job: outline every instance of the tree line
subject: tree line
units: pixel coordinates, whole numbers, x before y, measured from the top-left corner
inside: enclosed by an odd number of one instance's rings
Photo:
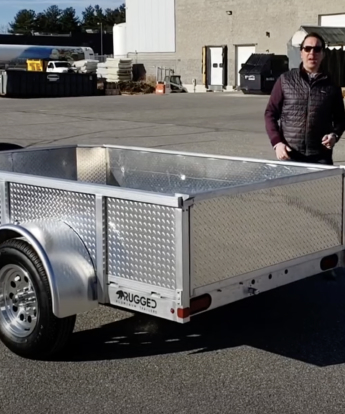
[[[19,11],[14,18],[13,22],[9,23],[8,33],[28,35],[35,33],[35,32],[57,34],[65,34],[81,32],[88,30],[100,30],[101,24],[104,31],[111,31],[114,25],[125,22],[125,3],[117,8],[113,9],[108,8],[104,10],[99,5],[87,7],[82,13],[81,19],[76,15],[76,10],[72,7],[61,9],[56,5],[52,5],[42,12],[38,13],[29,9],[24,9]]]

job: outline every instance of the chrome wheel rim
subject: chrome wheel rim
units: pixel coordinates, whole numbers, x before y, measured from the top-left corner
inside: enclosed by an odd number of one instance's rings
[[[26,337],[30,335],[36,327],[37,319],[37,296],[29,274],[25,269],[17,265],[11,264],[3,267],[0,271],[0,312],[1,322],[4,328],[9,332],[18,337]]]

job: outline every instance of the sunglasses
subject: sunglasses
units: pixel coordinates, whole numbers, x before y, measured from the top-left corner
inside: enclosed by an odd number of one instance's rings
[[[322,47],[320,46],[305,46],[301,49],[305,50],[305,52],[310,53],[313,49],[315,52],[316,53],[320,53],[322,51]]]

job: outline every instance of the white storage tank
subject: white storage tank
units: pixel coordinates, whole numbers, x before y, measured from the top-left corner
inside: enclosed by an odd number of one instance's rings
[[[127,51],[126,30],[126,23],[122,23],[120,24],[114,25],[113,32],[113,47],[114,57],[122,56],[127,56]]]
[[[127,53],[172,53],[176,51],[175,38],[175,0],[126,0],[127,44]]]

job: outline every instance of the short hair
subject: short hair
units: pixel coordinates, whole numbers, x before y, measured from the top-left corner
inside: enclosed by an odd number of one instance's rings
[[[312,33],[308,33],[303,40],[300,46],[300,50],[302,50],[304,46],[304,44],[307,38],[313,37],[319,39],[321,43],[322,49],[325,49],[326,47],[325,41],[323,37],[319,34],[316,32],[310,32]]]

